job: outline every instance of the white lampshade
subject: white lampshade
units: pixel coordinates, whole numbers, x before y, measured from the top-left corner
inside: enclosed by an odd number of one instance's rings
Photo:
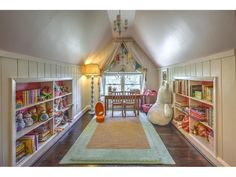
[[[98,65],[96,64],[86,64],[88,65],[83,65],[82,68],[82,74],[90,76],[89,75],[97,76],[95,75],[100,75],[100,70]]]

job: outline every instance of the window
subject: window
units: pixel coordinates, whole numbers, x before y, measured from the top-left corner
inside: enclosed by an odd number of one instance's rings
[[[121,73],[123,74],[117,73],[106,73],[104,76],[104,87],[105,95],[109,94],[108,93],[108,89],[111,85],[113,91],[114,87],[116,91],[129,91],[134,89],[138,89],[141,90],[142,73]]]

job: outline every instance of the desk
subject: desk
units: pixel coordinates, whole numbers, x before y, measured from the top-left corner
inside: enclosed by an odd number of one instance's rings
[[[112,99],[113,96],[111,95],[105,95],[105,116],[106,114],[107,109],[108,111],[109,105],[109,99]],[[138,107],[137,111],[137,115],[139,115],[139,110],[140,98],[141,100],[144,95],[142,94],[136,94],[137,103]],[[120,96],[124,98],[123,99],[125,99],[125,97],[128,95],[122,95]]]

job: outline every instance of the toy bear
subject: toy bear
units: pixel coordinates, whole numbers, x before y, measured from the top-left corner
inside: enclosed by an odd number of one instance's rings
[[[172,95],[169,89],[169,85],[168,83],[164,81],[159,89],[158,94],[157,100],[155,104],[151,107],[147,115],[148,118],[152,123],[160,125],[167,125],[171,121],[173,112],[172,108],[171,103],[172,98],[171,97]]]

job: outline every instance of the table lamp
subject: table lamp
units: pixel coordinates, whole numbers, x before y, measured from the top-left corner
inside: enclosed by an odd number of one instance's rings
[[[98,65],[96,64],[88,64],[83,66],[82,67],[82,73],[87,76],[90,76],[91,78],[91,99],[90,101],[91,109],[89,113],[90,114],[95,114],[94,109],[94,76],[96,76],[100,75],[100,70]]]

